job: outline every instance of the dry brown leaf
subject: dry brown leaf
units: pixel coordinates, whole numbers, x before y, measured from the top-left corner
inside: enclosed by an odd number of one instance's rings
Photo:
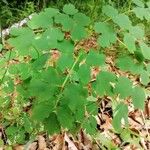
[[[22,145],[18,145],[14,147],[14,150],[24,150],[24,146]]]
[[[45,139],[43,136],[38,136],[38,146],[39,146],[38,150],[44,150],[46,148],[46,144]]]
[[[38,146],[37,147],[37,142],[34,142],[30,144],[28,148],[30,150],[36,150]]]
[[[56,140],[55,138],[53,150],[62,150],[62,148],[64,145],[64,136],[62,135],[57,135]]]
[[[73,141],[72,142],[66,133],[65,134],[64,139],[68,144],[68,150],[78,150]]]

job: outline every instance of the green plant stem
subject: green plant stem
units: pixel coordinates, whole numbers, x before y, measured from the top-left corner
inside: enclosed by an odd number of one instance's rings
[[[126,44],[123,42],[118,38],[116,39],[126,48],[127,48]]]
[[[62,92],[68,80],[70,75],[78,61],[80,56],[78,57],[77,57],[70,70],[69,71],[69,72],[64,81],[61,87],[61,90]]]
[[[80,57],[80,54],[76,59],[69,71],[69,72],[66,77],[64,81],[61,86],[60,92],[58,96],[58,99],[57,99],[55,107],[57,107],[58,104],[61,97],[62,91],[63,93],[64,88],[66,85],[67,81],[68,81],[70,76],[72,72]]]

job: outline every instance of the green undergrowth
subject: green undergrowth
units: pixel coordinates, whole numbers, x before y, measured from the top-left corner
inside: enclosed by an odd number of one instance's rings
[[[149,93],[147,89],[150,80],[150,49],[143,22],[149,25],[150,19],[150,3],[143,3],[138,0],[134,0],[132,4],[134,9],[124,12],[120,12],[109,4],[102,7],[102,15],[105,16],[106,20],[94,22],[87,16],[79,11],[71,4],[65,4],[62,11],[54,8],[47,8],[38,14],[35,14],[32,19],[28,22],[26,26],[18,29],[15,28],[11,30],[10,37],[6,40],[7,44],[0,45],[1,54],[0,63],[0,110],[0,120],[1,124],[4,129],[8,139],[7,144],[12,145],[18,144],[23,144],[32,139],[37,135],[44,132],[51,135],[65,131],[68,131],[75,135],[82,128],[88,134],[94,138],[100,133],[97,129],[96,115],[98,114],[99,100],[108,97],[110,98],[113,112],[112,129],[114,133],[122,133],[124,139],[125,133],[129,128],[128,123],[128,103],[131,101],[135,109],[144,110],[145,101]],[[115,60],[114,64],[116,68],[141,79],[136,85],[128,76],[119,76],[114,72],[110,72],[106,63],[106,59],[108,56],[105,52],[109,53],[109,49],[113,49]],[[94,35],[97,40],[97,48],[88,50],[88,51],[83,48],[76,50],[76,46],[85,39],[89,38]],[[96,76],[96,78],[91,75],[92,68],[99,68],[100,72]],[[138,21],[138,25],[132,22],[133,15]],[[113,144],[111,148],[117,148]],[[102,145],[106,144],[104,140]],[[124,120],[123,125],[121,120]],[[128,132],[129,136],[132,134]]]

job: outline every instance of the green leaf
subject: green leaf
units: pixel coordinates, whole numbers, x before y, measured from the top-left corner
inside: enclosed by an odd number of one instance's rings
[[[145,58],[149,60],[150,60],[150,47],[147,46],[144,42],[140,42],[140,47],[144,57]]]
[[[124,14],[120,14],[114,18],[113,21],[120,26],[120,28],[126,29],[129,30],[132,26],[132,24],[128,16]]]
[[[42,121],[41,122],[46,118],[48,118],[50,114],[53,110],[54,106],[54,103],[53,105],[51,101],[53,101],[51,100],[49,101],[45,101],[35,105],[33,108],[32,113],[32,118],[38,121]]]
[[[76,14],[78,11],[79,10],[75,9],[75,6],[71,4],[66,4],[65,6],[64,4],[63,11],[63,12],[67,14],[72,15]]]
[[[139,87],[134,87],[133,90],[132,97],[132,101],[135,108],[136,109],[140,109],[144,110],[145,103],[144,103],[146,99],[145,90],[144,92],[143,88]]]
[[[122,56],[117,59],[116,60],[116,66],[120,69],[124,71],[129,71],[134,74],[140,74],[143,70],[143,65],[139,63],[135,63],[132,57],[126,56]]]
[[[85,109],[84,105],[80,105],[80,107],[78,107],[75,111],[74,115],[75,115],[76,122],[82,123],[85,117]]]
[[[88,26],[90,23],[90,18],[85,15],[86,14],[80,13],[76,13],[73,18],[75,20],[76,24],[78,24],[80,26]]]
[[[97,132],[97,128],[96,130],[97,124],[96,119],[92,116],[91,116],[85,120],[83,124],[84,125],[82,125],[86,132],[87,133],[91,135],[95,135]]]
[[[59,12],[59,10],[54,8],[45,8],[44,11],[44,13],[48,15],[48,16],[52,18],[52,17],[56,16]]]
[[[103,34],[99,36],[98,41],[99,45],[103,47],[108,47],[112,44],[110,43],[115,43],[116,41],[116,34],[113,29],[109,24],[101,22],[97,22],[99,23],[95,23],[94,28],[95,32],[100,33],[101,33]]]
[[[47,60],[48,60],[49,56],[49,54],[44,54],[42,55],[32,63],[32,68],[36,71],[43,69],[45,65]]]
[[[62,105],[68,105],[68,107],[72,110],[70,111],[75,112],[79,107],[84,105],[86,102],[87,93],[87,89],[84,88],[80,85],[73,84],[69,84],[64,91],[64,97],[61,102]]]
[[[74,49],[75,48],[73,43],[69,40],[63,40],[63,41],[58,43],[58,47],[57,47],[62,53],[71,54],[73,53]]]
[[[69,31],[73,29],[74,24],[74,20],[67,15],[65,14],[59,14],[55,16],[55,22],[62,25],[64,31]]]
[[[38,36],[34,38],[33,43],[33,47],[34,45],[35,50],[39,52],[47,50],[48,52],[51,49],[55,49],[57,46],[58,41],[62,41],[64,38],[64,33],[62,33],[62,31],[58,28],[50,27],[52,28],[49,28],[44,32],[40,35],[38,35]]]
[[[34,34],[32,30],[26,27],[27,28],[21,28],[19,29],[13,28],[10,33],[12,35],[17,37],[13,37],[8,40],[9,44],[15,48],[17,50],[19,55],[21,56],[28,55],[29,53],[29,49],[31,48],[33,39],[34,39]]]
[[[89,67],[85,64],[84,64],[80,66],[78,71],[78,75],[80,80],[83,84],[86,84],[90,81],[91,77],[90,76],[91,72]]]
[[[111,96],[113,93],[113,89],[111,83],[114,83],[116,81],[116,77],[115,74],[111,73],[112,72],[101,71],[97,77],[96,82],[96,88],[95,86],[96,90],[95,88],[96,91],[100,96],[109,95]]]
[[[30,96],[34,96],[40,98],[38,97],[42,98],[49,97],[51,92],[51,95],[55,90],[56,87],[54,85],[54,87],[50,85],[47,83],[45,82],[47,81],[41,81],[43,80],[38,77],[34,78],[32,78],[30,82],[29,88],[29,92]]]
[[[124,35],[124,42],[126,45],[130,53],[134,53],[135,49],[136,51],[135,43],[135,39],[131,34],[127,33]]]
[[[113,115],[113,119],[112,123],[115,130],[119,132],[121,131],[121,123],[122,117],[124,119],[126,126],[128,122],[128,106],[123,103],[119,103],[121,104],[118,104],[114,111]]]
[[[48,29],[43,33],[43,37],[47,38],[50,42],[51,39],[52,41],[55,40],[62,41],[64,38],[64,33],[58,28],[53,28],[55,27]]]
[[[98,113],[98,105],[94,102],[93,101],[89,101],[86,106],[86,109],[89,115],[97,115]]]
[[[120,77],[119,76],[118,81],[115,86],[114,91],[116,94],[119,94],[120,98],[123,99],[127,97],[131,96],[132,92],[132,83],[128,78],[124,77]]]
[[[72,68],[71,67],[73,64],[74,60],[72,54],[62,54],[57,63],[57,66],[63,71],[66,69]]]
[[[30,71],[30,66],[26,63],[21,63],[17,65],[18,70],[20,75],[22,79],[23,80],[27,79],[31,74]]]
[[[75,25],[77,26],[74,26],[73,30],[71,32],[71,38],[75,41],[79,41],[83,39],[87,36],[87,33],[84,27],[80,25]]]
[[[116,10],[114,7],[113,7],[109,5],[105,5],[107,6],[103,6],[102,11],[103,13],[107,15],[107,16],[111,18],[115,18],[118,14],[117,8]]]
[[[87,56],[86,60],[86,64],[90,66],[101,66],[105,64],[105,55],[101,53],[99,53],[95,51],[90,51],[88,55]]]
[[[61,128],[59,122],[57,118],[57,115],[55,113],[51,113],[48,118],[47,117],[44,121],[44,127],[46,131],[47,129],[48,134],[53,135],[55,133],[59,133]]]
[[[150,19],[150,17],[149,8],[143,8],[137,7],[133,9],[133,11],[138,18],[142,20],[145,18],[148,22]]]
[[[59,121],[61,126],[64,128],[71,129],[73,125],[74,121],[74,117],[71,111],[68,107],[69,106],[64,105],[59,107],[58,107],[57,111],[57,115],[58,121]]]
[[[143,39],[144,38],[144,34],[145,34],[143,29],[141,28],[143,27],[138,26],[135,26],[131,27],[129,31],[131,33],[129,34],[133,34],[131,35],[137,39]]]
[[[148,72],[146,71],[142,71],[144,72],[141,72],[140,76],[140,80],[142,84],[146,86],[150,81],[150,76]]]
[[[44,12],[42,12],[38,14],[34,14],[32,17],[32,18],[27,24],[31,29],[46,28],[50,27],[51,25],[52,27],[53,21],[52,19],[51,16],[48,16],[50,15]]]
[[[132,0],[133,3],[140,7],[144,7],[144,3],[140,0]]]

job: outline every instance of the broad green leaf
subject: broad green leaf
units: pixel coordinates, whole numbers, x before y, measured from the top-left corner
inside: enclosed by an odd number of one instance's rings
[[[61,104],[64,105],[68,105],[68,106],[71,110],[72,112],[76,111],[79,107],[84,105],[86,102],[87,93],[87,89],[84,88],[80,85],[73,84],[69,84],[65,89],[63,95],[64,93],[64,97],[61,101]]]
[[[49,101],[44,101],[35,105],[32,110],[32,118],[38,121],[42,121],[41,122],[46,118],[48,118],[51,112],[53,111],[54,107],[54,102],[51,102],[54,100],[50,99]]]
[[[101,33],[103,34],[99,36],[98,41],[99,45],[103,47],[109,47],[111,44],[116,42],[116,34],[113,29],[109,24],[101,22],[97,22],[99,23],[95,23],[94,28],[95,32],[100,33]]]
[[[86,84],[90,81],[91,77],[90,76],[91,72],[89,67],[85,64],[84,64],[80,66],[78,71],[78,75],[80,80],[83,84]]]
[[[131,96],[132,92],[132,83],[128,78],[124,77],[120,77],[119,76],[118,81],[115,86],[114,91],[115,93],[119,95],[121,99],[123,99],[127,97]]]
[[[56,69],[52,67],[48,67],[47,69],[41,72],[41,79],[47,83],[51,86],[60,86],[58,85],[62,83],[60,82],[62,82],[60,77]]]
[[[107,6],[103,6],[102,11],[103,13],[107,15],[107,16],[111,18],[115,18],[118,14],[117,8],[116,10],[114,7],[113,7],[109,5],[105,5]]]
[[[44,32],[40,35],[38,35],[38,36],[34,38],[33,45],[36,51],[37,50],[39,52],[47,50],[48,52],[51,49],[55,49],[57,47],[57,43],[58,41],[62,41],[64,38],[64,33],[62,33],[62,31],[58,28],[50,27],[52,28],[49,28]]]
[[[75,111],[74,115],[75,115],[76,122],[78,122],[82,123],[85,117],[85,109],[84,105],[80,105],[80,107],[78,107]]]
[[[86,111],[87,111],[89,115],[97,115],[98,113],[98,106],[95,102],[91,101],[89,101],[86,106]]]
[[[136,109],[140,109],[144,110],[144,105],[145,105],[144,101],[146,100],[146,97],[144,89],[140,87],[134,87],[133,90],[132,97],[132,101],[135,108]]]
[[[135,43],[135,39],[131,34],[127,33],[124,35],[124,42],[126,45],[130,53],[134,53],[135,49],[136,51]]]
[[[44,68],[45,65],[47,60],[48,60],[49,56],[49,54],[45,54],[41,56],[32,63],[32,69],[36,71],[38,71]]]
[[[86,64],[90,66],[101,66],[105,64],[105,55],[101,53],[99,53],[95,51],[93,51],[91,50],[87,56],[86,60]]]
[[[66,4],[65,6],[64,4],[63,11],[63,12],[67,14],[72,15],[76,14],[78,11],[79,10],[75,9],[75,6],[71,4]]]
[[[74,121],[74,117],[72,112],[71,111],[68,107],[69,106],[64,105],[63,106],[59,106],[57,109],[57,117],[60,124],[63,128],[71,129],[73,125]]]
[[[132,27],[132,23],[127,15],[123,14],[120,14],[114,18],[113,21],[121,27],[119,28],[127,29],[128,30]]]
[[[31,29],[46,28],[50,27],[51,25],[52,27],[53,21],[50,15],[44,12],[42,12],[38,14],[34,14],[32,17],[32,18],[27,24]]]
[[[85,26],[89,25],[90,21],[90,18],[84,14],[82,13],[76,13],[73,18],[78,25],[81,26]]]
[[[143,39],[144,38],[144,34],[145,34],[143,29],[141,28],[143,27],[138,26],[135,26],[131,27],[129,31],[131,33],[129,34],[133,34],[131,35],[137,39]]]
[[[140,42],[140,46],[142,53],[144,57],[145,58],[149,60],[150,60],[150,47],[147,47],[149,46],[144,43],[145,42]]]
[[[117,59],[116,60],[116,66],[120,69],[124,71],[129,71],[134,74],[140,74],[143,70],[143,65],[139,63],[135,63],[133,59],[134,58],[132,58],[128,56],[122,56]]]
[[[31,74],[30,70],[31,72],[29,64],[25,63],[21,63],[17,65],[18,70],[20,75],[22,79],[23,80],[27,79]]]
[[[59,42],[57,47],[62,53],[71,54],[73,53],[74,49],[75,48],[73,43],[71,42],[73,41],[68,40],[64,40],[61,42]]]
[[[10,34],[14,36],[15,36],[17,37],[13,37],[8,40],[9,44],[15,48],[18,52],[18,54],[22,56],[30,54],[29,53],[29,49],[31,48],[33,39],[34,39],[34,34],[32,30],[26,27],[27,28],[23,28],[17,29],[15,28],[11,30]]]
[[[44,13],[48,15],[49,17],[53,17],[57,15],[59,12],[59,10],[54,8],[45,8],[44,11]]]
[[[115,130],[119,132],[121,131],[121,120],[124,119],[126,126],[128,122],[128,106],[123,103],[121,103],[119,104],[118,105],[115,109],[113,115],[113,119],[112,123]]]
[[[29,89],[29,95],[32,96],[40,98],[46,98],[50,96],[54,92],[56,87],[54,86],[52,86],[45,81],[41,81],[43,80],[39,77],[35,77],[37,78],[32,78],[30,82]]]
[[[95,89],[97,93],[101,96],[107,95],[111,96],[113,93],[113,89],[111,83],[114,83],[116,81],[116,77],[115,74],[114,74],[110,72],[102,71],[102,73],[101,71],[97,77],[96,82],[96,86],[95,88],[97,89]]]
[[[71,38],[75,41],[79,41],[85,38],[86,38],[87,34],[86,30],[84,29],[86,28],[80,25],[75,25],[77,26],[74,26],[73,30],[71,32]]]
[[[91,116],[85,120],[83,124],[84,125],[82,125],[86,132],[87,133],[91,135],[95,135],[97,132],[97,128],[96,130],[97,124],[96,119],[92,116]]]
[[[72,29],[74,25],[74,20],[67,15],[65,14],[59,14],[55,16],[55,22],[62,25],[64,31],[68,31],[72,30]]]
[[[133,9],[133,11],[138,18],[142,20],[145,18],[148,22],[150,19],[150,17],[149,8],[143,8],[137,7]]]
[[[74,60],[73,56],[70,54],[62,54],[57,63],[58,68],[59,68],[63,71],[66,69],[70,69],[73,64]]]
[[[52,41],[55,40],[62,41],[64,38],[64,33],[58,28],[53,28],[55,27],[48,29],[43,33],[43,37],[47,38],[50,42],[51,39]]]
[[[144,7],[144,3],[140,0],[132,0],[133,3],[140,7]]]
[[[140,80],[142,84],[146,86],[150,81],[150,74],[146,71],[142,71],[144,72],[141,72],[140,76]]]
[[[50,113],[49,117],[44,120],[44,127],[46,131],[47,129],[48,134],[53,135],[55,133],[59,133],[61,128],[59,122],[57,118],[57,115],[54,113]]]

